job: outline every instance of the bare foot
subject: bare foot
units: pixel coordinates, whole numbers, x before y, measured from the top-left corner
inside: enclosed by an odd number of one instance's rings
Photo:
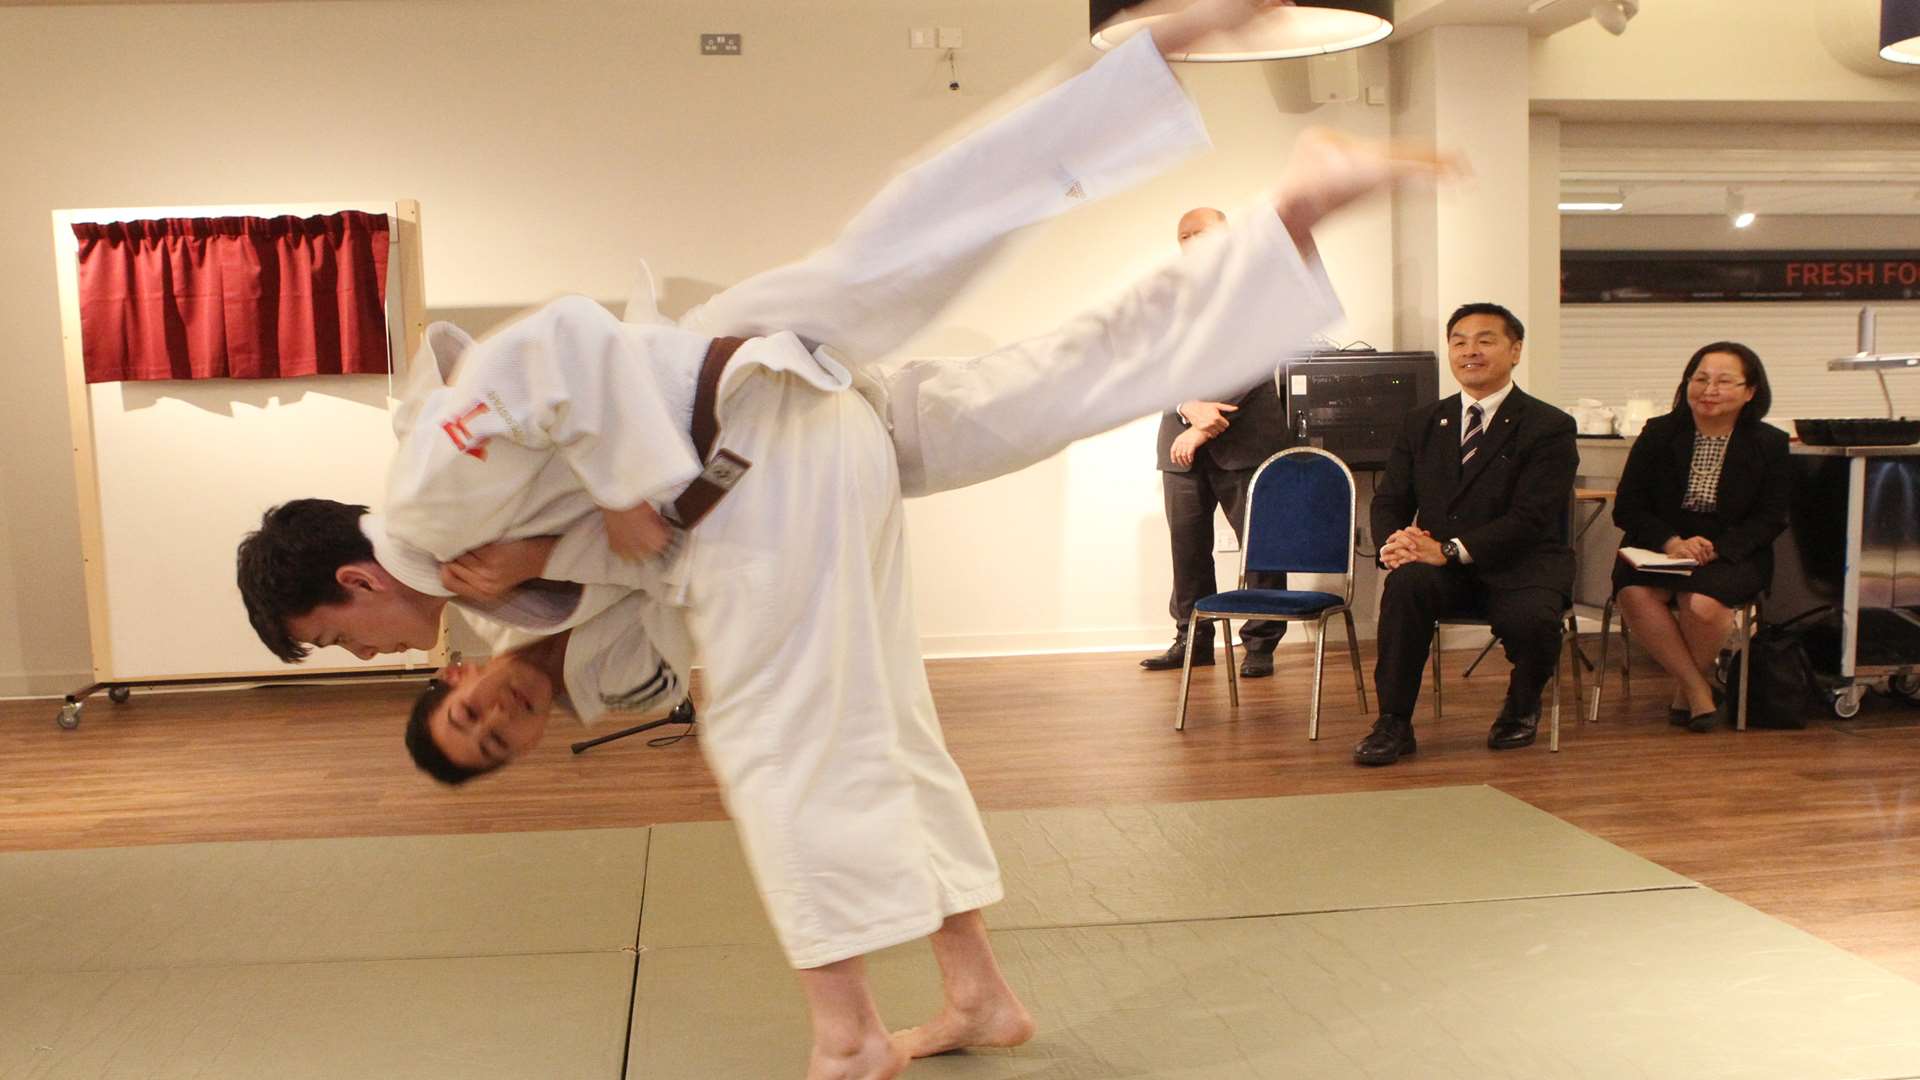
[[[1276,205],[1279,215],[1298,239],[1307,233],[1320,219],[1365,196],[1403,183],[1439,180],[1466,173],[1464,161],[1417,144],[1363,139],[1315,126],[1300,133],[1282,177]]]
[[[950,1004],[931,1022],[893,1034],[894,1043],[913,1059],[971,1047],[1008,1047],[1020,1045],[1031,1039],[1035,1031],[1034,1021],[1023,1005],[1009,992],[1007,996],[994,998],[979,1006],[963,1009]]]
[[[849,1045],[826,1046],[816,1043],[810,1058],[805,1080],[892,1080],[903,1072],[910,1063],[911,1057],[892,1039],[882,1036]]]

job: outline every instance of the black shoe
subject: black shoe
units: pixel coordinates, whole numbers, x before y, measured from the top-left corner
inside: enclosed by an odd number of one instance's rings
[[[1173,670],[1181,669],[1185,665],[1186,643],[1177,639],[1165,653],[1149,657],[1140,661],[1140,667],[1150,671]],[[1215,660],[1212,641],[1195,642],[1192,663],[1193,667],[1210,666],[1215,665]]]
[[[1356,763],[1371,766],[1393,765],[1400,757],[1413,755],[1418,749],[1409,717],[1383,713],[1377,719],[1370,733],[1357,746],[1354,753]]]
[[[1251,679],[1270,677],[1274,672],[1273,656],[1271,652],[1250,652],[1246,654],[1239,671],[1240,677]]]
[[[1668,711],[1668,718],[1671,725],[1678,727],[1687,727],[1691,718],[1687,709],[1670,707]]]
[[[1690,717],[1686,725],[1688,730],[1695,733],[1707,733],[1721,726],[1733,727],[1736,723],[1735,706],[1732,699],[1716,693],[1716,706],[1713,711]]]
[[[1497,750],[1517,749],[1531,745],[1535,741],[1540,718],[1539,705],[1535,705],[1530,711],[1522,712],[1509,704],[1502,711],[1491,727],[1488,738],[1488,747]]]

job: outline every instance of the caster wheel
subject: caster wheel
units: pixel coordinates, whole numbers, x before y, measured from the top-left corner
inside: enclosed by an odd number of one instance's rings
[[[79,703],[69,703],[62,706],[57,717],[57,725],[63,729],[70,730],[79,727],[83,705]]]
[[[1903,672],[1892,676],[1889,680],[1888,688],[1891,693],[1909,704],[1920,704],[1920,674],[1909,672]]]
[[[122,704],[129,700],[131,693],[131,688],[123,686],[112,687],[108,691],[108,696],[111,701],[116,704]]]
[[[1833,711],[1838,718],[1845,719],[1850,719],[1860,712],[1862,693],[1860,687],[1851,687],[1835,694],[1832,704]]]

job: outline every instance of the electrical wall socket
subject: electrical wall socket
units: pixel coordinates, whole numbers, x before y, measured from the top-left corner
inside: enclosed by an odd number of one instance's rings
[[[704,34],[700,34],[700,51],[702,55],[719,56],[737,56],[742,54],[742,35],[737,33]]]
[[[937,46],[942,49],[955,49],[963,47],[963,36],[961,28],[953,27],[939,27],[937,35]]]

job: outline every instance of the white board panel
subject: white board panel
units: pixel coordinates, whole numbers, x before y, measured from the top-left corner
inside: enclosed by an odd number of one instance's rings
[[[1559,387],[1563,405],[1586,396],[1617,406],[1634,396],[1650,397],[1662,412],[1671,399],[1688,358],[1700,346],[1719,340],[1739,341],[1753,348],[1764,361],[1775,396],[1770,419],[1886,416],[1888,408],[1872,373],[1827,371],[1827,361],[1856,352],[1859,303],[1781,303],[1623,304],[1564,305],[1561,310]],[[1882,352],[1920,353],[1920,301],[1886,301],[1873,304],[1878,314],[1877,347]],[[1920,372],[1895,372],[1886,379],[1897,415],[1920,416]]]
[[[276,380],[224,380],[102,383],[90,386],[115,672],[154,677],[273,669],[282,666],[253,635],[235,583],[234,549],[268,506],[297,497],[316,496],[379,507],[394,440],[389,423],[386,376],[325,376]],[[342,649],[328,649],[296,670],[367,667]],[[406,654],[405,662],[426,664],[425,652]]]

